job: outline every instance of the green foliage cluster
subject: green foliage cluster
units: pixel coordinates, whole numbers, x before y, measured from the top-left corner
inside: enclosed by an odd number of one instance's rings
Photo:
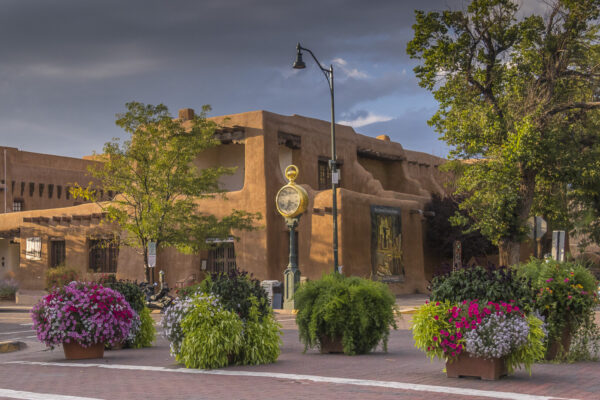
[[[0,299],[7,300],[14,300],[17,291],[19,286],[16,280],[10,278],[8,279],[4,279],[0,280]]]
[[[531,375],[531,367],[534,363],[543,359],[546,351],[545,343],[546,339],[546,332],[544,328],[544,322],[539,318],[531,313],[526,316],[529,328],[529,332],[526,344],[520,347],[508,355],[506,359],[506,364],[510,373],[511,372],[522,367],[526,369]]]
[[[237,314],[242,320],[246,321],[250,315],[250,310],[253,304],[251,299],[255,297],[260,318],[269,315],[271,309],[267,293],[262,287],[257,279],[252,278],[247,272],[235,269],[225,273],[218,273],[212,274],[202,281],[198,287],[190,287],[189,294],[199,289],[202,293],[213,294],[218,297],[220,302],[224,308]]]
[[[592,273],[584,266],[575,262],[560,262],[552,260],[543,260],[532,258],[529,262],[519,267],[519,274],[531,280],[533,284],[532,288],[535,298],[535,308],[543,315],[548,326],[548,341],[559,340],[565,328],[569,328],[572,333],[583,335],[579,340],[588,343],[591,338],[598,336],[598,328],[594,323],[594,309],[599,303],[596,291],[598,283]],[[587,358],[584,348],[579,349],[582,358]]]
[[[375,349],[381,341],[386,352],[390,327],[397,328],[394,318],[395,298],[385,284],[356,277],[346,277],[338,273],[324,275],[320,280],[307,282],[299,287],[295,295],[295,303],[298,310],[296,320],[299,330],[300,340],[305,344],[305,352],[309,347],[322,346],[322,337],[342,338],[344,353],[348,355],[363,354]]]
[[[128,347],[135,348],[151,347],[156,337],[156,329],[154,326],[154,320],[152,319],[150,310],[148,307],[144,307],[138,314],[140,321],[140,325],[139,329],[135,334],[133,340],[128,340],[126,344]]]
[[[254,222],[261,215],[236,210],[220,219],[199,209],[197,199],[225,196],[219,186],[219,179],[222,175],[233,174],[236,168],[219,167],[198,169],[194,162],[201,153],[221,144],[214,136],[217,124],[205,118],[210,106],[204,106],[201,112],[189,120],[174,118],[165,105],[147,105],[137,102],[126,103],[127,111],[118,115],[117,123],[131,138],[122,142],[118,138],[104,145],[103,153],[96,158],[103,162],[89,168],[91,175],[98,180],[104,192],[119,193],[111,202],[98,203],[107,214],[107,219],[118,223],[119,228],[130,233],[119,238],[125,245],[142,249],[147,279],[149,281],[148,254],[148,242],[155,242],[158,249],[165,247],[174,247],[185,253],[193,253],[206,244],[206,237],[222,238],[230,236],[233,229],[254,230]],[[82,197],[88,200],[99,200],[96,189],[90,185],[85,188],[76,185],[72,192],[74,197]]]
[[[280,353],[280,327],[271,313],[261,319],[256,298],[250,298],[251,305],[248,314],[248,318],[244,321],[235,313],[223,307],[220,303],[202,295],[191,296],[193,303],[181,321],[181,328],[183,332],[183,340],[178,351],[175,355],[177,361],[182,363],[189,368],[201,368],[206,369],[219,368],[233,363],[238,365],[272,363],[277,359]]]
[[[527,277],[519,275],[514,268],[500,267],[484,267],[478,266],[470,267],[466,266],[435,277],[431,280],[431,301],[438,302],[449,301],[453,303],[460,303],[465,300],[477,300],[482,304],[492,301],[498,303],[514,300],[514,304],[524,310],[530,310],[533,303],[533,297],[531,289],[531,283]]]
[[[600,14],[600,0],[557,0],[548,5],[547,16],[522,12],[516,0],[470,0],[461,10],[428,11],[415,10],[414,38],[407,44],[407,54],[420,62],[414,69],[420,85],[432,92],[440,107],[429,122],[452,149],[447,167],[456,173],[456,194],[466,197],[459,207],[469,215],[458,214],[452,221],[480,232],[500,248],[501,264],[512,265],[517,264],[520,243],[527,231],[526,222],[529,215],[545,215],[551,224],[567,228],[567,184],[576,191],[579,209],[592,210],[591,216],[599,215],[598,189],[600,185],[598,170],[600,112],[596,91],[600,81],[600,32],[597,21]],[[596,219],[593,229],[600,232]]]
[[[456,330],[453,324],[443,317],[449,313],[454,304],[447,300],[439,302],[429,302],[419,307],[412,317],[412,332],[415,343],[415,347],[425,352],[432,361],[435,357],[441,360],[446,360],[446,354],[441,345],[440,335],[440,331],[452,332]]]
[[[154,326],[154,322],[150,315],[150,311],[145,305],[145,297],[140,287],[135,283],[122,280],[117,280],[114,275],[107,275],[99,277],[99,283],[106,287],[110,288],[122,294],[135,312],[139,315],[139,325],[135,323],[134,335],[135,336],[129,338],[125,344],[126,346],[136,348],[151,347],[156,335],[156,330]]]
[[[45,275],[45,280],[46,290],[50,290],[54,287],[59,288],[71,282],[79,280],[79,271],[74,268],[62,265],[54,268],[47,268]]]

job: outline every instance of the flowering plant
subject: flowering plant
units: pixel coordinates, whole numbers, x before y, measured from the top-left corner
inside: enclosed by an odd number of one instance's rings
[[[61,288],[56,288],[33,307],[31,314],[33,326],[39,340],[52,348],[63,343],[76,342],[85,347],[100,343],[115,345],[127,339],[129,335],[135,313],[122,295],[113,290],[94,283],[73,282]]]
[[[170,342],[171,354],[188,368],[218,368],[230,364],[251,365],[275,362],[280,353],[280,326],[274,318],[272,312],[262,316],[258,301],[253,295],[249,299],[251,305],[246,319],[242,319],[238,314],[222,304],[219,296],[198,292],[176,299],[166,310],[161,323],[164,329],[164,335]]]
[[[573,333],[581,327],[585,325],[594,325],[594,309],[598,302],[598,296],[595,290],[597,283],[595,277],[585,266],[572,262],[559,262],[551,260],[543,260],[531,259],[530,262],[520,267],[520,274],[531,279],[536,296],[535,305],[538,311],[545,317],[549,327],[549,340],[559,340],[566,328],[570,328]]]
[[[170,343],[170,353],[174,356],[180,352],[181,348],[181,344],[184,338],[184,334],[181,325],[182,320],[190,311],[193,308],[195,299],[204,299],[213,306],[217,306],[218,299],[212,295],[203,295],[200,291],[186,296],[177,298],[172,302],[170,306],[166,308],[161,323],[163,330],[163,335]]]
[[[425,351],[431,359],[435,357],[446,360],[451,360],[464,352],[484,358],[495,358],[506,357],[509,372],[522,365],[529,371],[532,363],[543,357],[545,333],[540,319],[532,315],[525,316],[519,307],[510,302],[495,303],[490,301],[484,306],[480,305],[477,300],[468,301],[464,300],[461,305],[444,302],[427,303],[418,310],[413,319],[413,335],[416,347]]]

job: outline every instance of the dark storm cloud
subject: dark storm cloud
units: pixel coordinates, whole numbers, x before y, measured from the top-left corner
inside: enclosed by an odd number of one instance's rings
[[[462,0],[417,1],[381,1],[345,0],[318,1],[248,0],[158,1],[4,0],[0,17],[0,143],[32,151],[78,156],[100,149],[106,140],[123,134],[114,125],[114,115],[124,109],[124,103],[131,100],[167,104],[173,112],[182,107],[198,108],[205,103],[213,104],[213,115],[264,109],[283,114],[300,114],[329,120],[328,87],[313,61],[306,57],[307,70],[292,71],[296,41],[312,49],[323,64],[333,63],[336,71],[336,106],[339,118],[365,102],[393,96],[408,96],[419,91],[411,69],[415,63],[407,58],[405,47],[411,36],[415,8],[444,9],[464,4]],[[423,135],[433,135],[423,121]],[[404,112],[398,103],[398,116]]]

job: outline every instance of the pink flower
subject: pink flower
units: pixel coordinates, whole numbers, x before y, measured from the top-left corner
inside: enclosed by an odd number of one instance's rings
[[[433,336],[433,341],[437,341],[438,339],[438,337],[437,336]]]
[[[545,281],[548,283],[548,282],[552,282],[553,280],[553,278],[549,278]]]
[[[435,315],[434,318],[434,320],[438,320],[439,319],[438,315]]]

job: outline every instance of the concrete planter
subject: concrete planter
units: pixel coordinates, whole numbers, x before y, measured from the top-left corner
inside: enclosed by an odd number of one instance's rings
[[[483,380],[497,380],[508,373],[506,364],[504,358],[500,358],[486,359],[473,356],[463,351],[455,360],[446,362],[447,377],[451,378],[468,377],[477,377]]]
[[[66,359],[71,360],[90,359],[103,358],[104,352],[104,343],[95,344],[88,347],[84,347],[78,343],[63,343],[63,348]]]

